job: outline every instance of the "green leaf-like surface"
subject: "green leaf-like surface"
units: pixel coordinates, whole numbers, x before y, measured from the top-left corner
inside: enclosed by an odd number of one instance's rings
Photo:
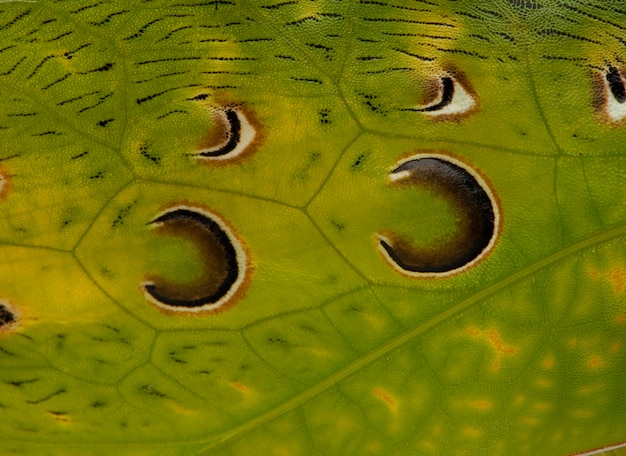
[[[626,12],[621,1],[492,0],[368,0],[56,1],[0,2],[0,311],[0,453],[22,455],[450,455],[572,455],[626,442],[626,127],[605,113],[610,70],[626,81]],[[408,277],[392,267],[377,248],[377,233],[390,229],[427,248],[459,234],[459,215],[437,188],[391,186],[388,175],[402,158],[425,152],[454,157],[481,177],[494,195],[500,220],[494,247],[472,267],[444,277]],[[148,276],[163,277],[185,289],[206,275],[198,242],[157,232],[149,224],[166,208],[180,203],[222,216],[249,256],[245,287],[223,311],[190,315],[162,310],[148,300],[142,286]],[[230,106],[244,112],[257,134],[245,156],[215,164],[193,156],[225,130],[217,114]],[[418,109],[437,97],[437,85],[445,75],[460,81],[474,104],[467,112],[436,117]]]

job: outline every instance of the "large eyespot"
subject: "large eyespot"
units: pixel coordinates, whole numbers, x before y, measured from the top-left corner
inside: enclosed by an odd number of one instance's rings
[[[253,121],[249,118],[250,114],[245,112],[242,108],[236,107],[229,107],[215,111],[215,127],[209,136],[202,142],[198,151],[193,154],[197,159],[215,162],[225,162],[240,158],[249,153],[253,148],[256,138],[258,141],[258,133]]]
[[[626,78],[622,69],[609,65],[602,74],[601,77],[595,78],[595,89],[598,101],[596,104],[596,108],[601,116],[607,121],[611,123],[621,123],[626,117]]]
[[[378,248],[387,262],[401,274],[416,277],[427,277],[448,276],[470,268],[487,255],[495,245],[500,223],[500,215],[496,201],[490,189],[479,174],[462,162],[449,156],[435,153],[419,153],[398,162],[390,174],[390,184],[396,186],[417,186],[425,188],[445,198],[449,203],[458,221],[457,231],[448,238],[441,239],[433,246],[417,244],[398,235],[391,230],[383,230],[377,234]]]
[[[195,284],[182,286],[168,281],[160,277],[147,277],[143,285],[144,293],[147,299],[163,310],[178,312],[190,312],[221,311],[233,304],[242,294],[250,274],[249,262],[242,242],[235,236],[233,231],[221,217],[207,210],[189,205],[178,205],[165,211],[148,223],[161,234],[184,237],[190,240],[197,246],[205,264],[204,274]]]
[[[457,120],[470,114],[477,108],[477,98],[464,76],[456,72],[450,72],[433,81],[433,90],[430,91],[432,95],[428,101],[423,104],[414,107],[402,109],[406,111],[420,112],[432,118],[443,120]]]

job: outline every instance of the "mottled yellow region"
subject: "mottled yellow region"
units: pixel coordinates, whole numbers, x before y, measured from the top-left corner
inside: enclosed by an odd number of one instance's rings
[[[483,433],[482,429],[474,427],[466,427],[462,429],[462,434],[465,436],[473,438],[477,438],[482,437]]]
[[[576,418],[589,418],[594,417],[596,413],[593,410],[589,409],[575,409],[571,411],[571,415]]]
[[[387,391],[380,388],[375,388],[373,391],[374,395],[385,403],[389,409],[393,414],[397,414],[398,410],[398,401]]]
[[[598,355],[593,355],[587,359],[586,365],[590,368],[595,369],[603,367],[605,363],[604,359]]]
[[[501,356],[506,355],[510,356],[515,354],[518,352],[518,348],[511,345],[508,345],[503,341],[501,336],[497,329],[493,328],[485,329],[481,329],[475,326],[470,326],[465,330],[465,334],[470,337],[476,339],[481,339],[488,343],[496,354],[495,358],[491,365],[491,370],[495,372],[499,370],[502,367]]]
[[[553,368],[554,366],[555,361],[553,356],[552,355],[548,355],[543,359],[541,363],[541,367],[545,370],[549,370]]]

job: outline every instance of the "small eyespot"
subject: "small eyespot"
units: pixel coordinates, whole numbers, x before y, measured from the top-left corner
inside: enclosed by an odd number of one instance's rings
[[[448,201],[458,220],[457,233],[450,237],[443,238],[432,246],[426,245],[419,245],[397,234],[390,228],[376,234],[379,251],[390,266],[403,275],[414,277],[445,277],[461,272],[473,266],[487,255],[494,248],[500,225],[500,212],[492,192],[480,175],[466,164],[450,156],[438,153],[423,152],[411,156],[397,163],[389,176],[390,184],[399,187],[419,186],[435,193]]]
[[[179,204],[166,210],[148,224],[162,234],[185,237],[192,241],[199,250],[205,264],[204,274],[195,284],[179,285],[157,276],[147,277],[142,286],[146,298],[162,310],[181,313],[218,312],[232,306],[242,295],[252,273],[244,246],[227,223],[218,215],[206,209],[184,204]]]
[[[469,84],[460,73],[452,72],[438,78],[437,82],[436,95],[432,100],[425,104],[403,109],[405,111],[419,112],[433,119],[448,120],[457,120],[470,114],[478,107],[477,98]]]
[[[215,116],[215,121],[216,127],[214,132],[200,145],[200,149],[193,154],[198,160],[216,162],[227,162],[240,158],[249,153],[253,149],[255,142],[258,142],[258,132],[255,126],[255,122],[251,120],[251,114],[246,112],[242,107],[228,107],[216,111]]]
[[[14,329],[18,322],[18,318],[17,314],[15,310],[11,305],[6,302],[0,301],[0,335],[1,335]]]
[[[614,124],[621,123],[626,117],[626,76],[623,70],[608,64],[601,78],[596,79],[596,85],[601,85],[595,89],[599,94],[600,102],[596,105],[600,115],[607,121]]]

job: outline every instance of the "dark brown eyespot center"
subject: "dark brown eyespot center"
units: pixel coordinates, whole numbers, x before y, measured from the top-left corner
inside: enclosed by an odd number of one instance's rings
[[[408,275],[416,276],[431,275],[429,276],[446,275],[468,268],[485,255],[493,246],[498,231],[499,217],[494,199],[485,183],[476,175],[456,161],[454,162],[441,156],[418,155],[404,161],[393,170],[390,176],[393,183],[399,186],[416,186],[428,189],[447,200],[458,222],[456,233],[430,245],[419,245],[389,230],[384,230],[378,234],[379,247],[385,257],[396,269]]]

